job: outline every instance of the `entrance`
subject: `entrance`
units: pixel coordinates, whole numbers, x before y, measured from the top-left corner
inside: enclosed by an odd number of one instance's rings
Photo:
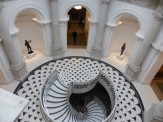
[[[162,66],[157,73],[154,78],[151,84],[151,86],[156,95],[160,101],[163,100],[163,64]]]
[[[89,24],[88,19],[90,15],[89,13],[84,7],[80,6],[75,6],[75,7],[71,9],[68,13],[69,17],[67,33],[67,44],[68,48],[84,48],[84,50],[87,46],[88,34],[89,28]]]

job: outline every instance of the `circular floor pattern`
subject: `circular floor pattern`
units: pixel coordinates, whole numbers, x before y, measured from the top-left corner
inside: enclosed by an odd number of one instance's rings
[[[108,76],[113,82],[116,88],[118,100],[117,108],[113,119],[112,122],[142,122],[144,107],[142,103],[141,99],[138,93],[132,83],[127,81],[124,77],[122,73],[112,66],[102,61],[96,60],[86,57],[66,57],[64,58],[50,61],[40,66],[33,70],[30,74],[24,81],[19,84],[14,93],[29,100],[30,101],[29,103],[21,114],[17,121],[18,122],[45,122],[40,111],[40,105],[39,99],[40,89],[42,84],[50,73],[55,70],[59,71],[61,80],[67,84],[68,84],[73,80],[79,81],[82,82],[89,79],[92,79],[100,70],[107,74]]]

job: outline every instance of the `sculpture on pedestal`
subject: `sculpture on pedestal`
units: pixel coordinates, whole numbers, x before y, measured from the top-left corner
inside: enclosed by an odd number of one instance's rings
[[[126,43],[124,43],[121,48],[121,51],[120,56],[122,56],[124,51],[126,47]]]
[[[26,39],[25,42],[25,46],[26,46],[28,50],[28,54],[29,54],[33,53],[32,49],[29,43],[31,43],[31,40],[27,41]]]

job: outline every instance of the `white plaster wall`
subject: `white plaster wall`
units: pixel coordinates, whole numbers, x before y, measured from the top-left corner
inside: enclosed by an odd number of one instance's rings
[[[153,10],[151,9],[149,9],[137,6],[123,2],[114,0],[112,0],[110,4],[110,6],[108,12],[107,24],[109,25],[110,24],[115,24],[114,22],[116,21],[116,17],[121,16],[119,15],[124,15],[126,13],[131,14],[138,18],[140,23],[141,33],[144,37],[145,36],[147,32],[148,31],[150,26],[148,25],[151,25],[153,17]]]
[[[116,28],[114,28],[111,41],[110,52],[116,51],[120,51],[123,44],[124,43],[126,42],[126,46],[125,53],[128,55],[132,54],[131,53],[137,38],[135,34],[139,29],[139,25],[137,23],[129,22],[125,21],[127,22],[123,22],[120,26],[119,24]]]
[[[19,38],[19,39],[23,53],[27,52],[27,49],[25,45],[24,46],[25,40],[30,40],[33,42],[31,43],[30,44],[33,50],[37,50],[42,51],[43,47],[43,40],[42,29],[39,23],[30,21],[31,22],[22,22],[16,23],[16,28],[17,26],[20,30],[18,34]]]

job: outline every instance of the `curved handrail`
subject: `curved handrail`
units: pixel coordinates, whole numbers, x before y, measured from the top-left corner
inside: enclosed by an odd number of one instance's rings
[[[55,122],[51,117],[48,112],[45,102],[46,102],[45,90],[49,90],[47,89],[47,85],[45,84],[49,84],[55,81],[54,80],[53,78],[57,76],[58,71],[54,70],[56,71],[54,71],[47,77],[45,82],[43,84],[40,91],[40,95],[41,101],[40,99],[41,110],[43,110],[43,114],[42,112],[44,119],[45,117],[46,121],[51,122]]]
[[[107,83],[109,80],[110,86],[110,87],[112,91],[113,92],[111,92],[113,96],[114,94],[114,97],[110,97],[112,100],[112,109],[110,115],[102,122],[111,122],[111,120],[112,120],[116,109],[117,103],[117,99],[116,90],[113,83],[107,75],[101,71],[100,70],[101,75],[99,76],[103,77],[101,76],[105,76],[106,80],[107,79]],[[108,86],[106,83],[106,82],[102,82],[106,84],[102,84],[104,87]],[[107,89],[106,89],[107,91],[109,90]]]
[[[70,96],[73,92],[73,83],[71,83],[68,87],[63,83],[61,81],[58,75],[58,71],[54,70],[46,79],[46,80],[42,86],[40,94],[41,102],[40,101],[41,106],[41,110],[43,110],[43,115],[46,119],[49,122],[55,122],[51,117],[49,114],[45,102],[46,104],[46,96],[48,92],[48,91],[53,83],[57,80],[64,86],[68,88],[67,99],[67,104],[69,105],[69,109],[71,113],[75,116],[79,118],[85,117],[85,113],[84,116],[82,116],[73,108],[69,102],[69,98]],[[112,121],[116,109],[117,101],[116,91],[113,83],[106,74],[101,71],[100,71],[98,75],[93,79],[89,81],[83,83],[88,83],[90,85],[92,82],[93,86],[90,90],[94,88],[95,84],[99,81],[104,88],[105,88],[109,95],[111,99],[111,103],[112,105],[111,110],[112,108],[110,115],[106,117],[104,121],[102,122],[111,122],[111,119]],[[84,82],[78,82],[78,84],[82,83]],[[70,88],[72,89],[69,89]]]

